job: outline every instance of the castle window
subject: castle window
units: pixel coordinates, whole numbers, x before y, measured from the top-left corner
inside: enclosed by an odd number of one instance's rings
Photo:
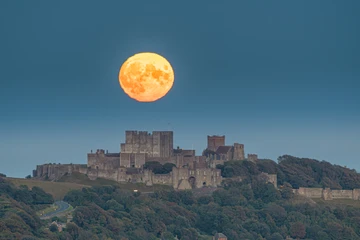
[[[204,171],[204,175],[206,176],[206,171]]]

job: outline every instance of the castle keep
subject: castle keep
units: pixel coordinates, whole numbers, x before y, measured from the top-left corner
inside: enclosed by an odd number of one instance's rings
[[[243,144],[235,143],[231,146],[225,145],[225,136],[207,136],[207,147],[201,156],[196,156],[195,150],[182,149],[178,147],[174,149],[173,144],[173,131],[154,131],[150,133],[146,131],[125,131],[125,143],[120,143],[120,152],[116,153],[109,153],[102,149],[98,149],[87,154],[87,165],[45,165],[37,166],[33,173],[34,177],[43,177],[45,176],[51,180],[57,180],[67,173],[78,172],[85,174],[91,179],[102,178],[109,179],[120,182],[140,182],[148,185],[157,184],[164,184],[172,186],[176,189],[186,189],[199,188],[205,186],[216,187],[220,185],[222,181],[221,172],[216,166],[230,160],[245,160],[244,148]],[[172,163],[174,166],[171,172],[167,174],[154,174],[151,170],[143,169],[146,162]],[[258,156],[249,154],[249,158],[254,161]]]

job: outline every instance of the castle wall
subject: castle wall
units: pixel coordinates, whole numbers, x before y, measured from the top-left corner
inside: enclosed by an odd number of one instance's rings
[[[172,185],[172,176],[169,172],[169,174],[154,174],[152,180],[153,184],[159,184]]]
[[[100,149],[95,153],[88,153],[87,155],[88,161],[87,166],[89,167],[103,169],[112,169],[120,167],[120,154],[118,153],[114,153],[106,154],[105,155],[104,150]]]
[[[323,189],[321,188],[305,188],[301,187],[297,190],[296,194],[297,192],[300,195],[305,196],[311,198],[322,198],[322,193]]]
[[[46,178],[49,180],[57,180],[64,176],[65,174],[75,172],[79,172],[81,171],[86,172],[87,170],[87,165],[83,164],[46,164],[42,165],[37,165],[35,170],[33,172],[33,177],[36,178]]]
[[[293,189],[293,193],[297,194],[311,198],[321,198],[325,200],[341,199],[345,199],[360,200],[360,189],[346,190],[332,190],[328,188],[323,189],[321,188],[305,188],[301,187],[298,189]]]
[[[216,187],[221,184],[222,180],[221,174],[221,170],[217,169],[204,168],[202,169],[197,169],[193,171],[195,171],[196,185],[197,188],[202,188],[200,187],[207,186]]]
[[[334,199],[332,197],[332,190],[329,188],[325,188],[324,190],[323,188],[322,195],[322,199],[326,200],[330,200]]]
[[[125,153],[121,152],[120,155],[120,167],[130,167],[130,157],[131,153]]]
[[[351,190],[331,190],[332,195],[332,199],[353,199],[353,191]]]
[[[360,200],[360,189],[353,189],[353,200]]]
[[[195,188],[200,188],[204,186],[208,186],[215,187],[220,186],[222,181],[221,172],[221,170],[217,169],[213,169],[207,168],[199,169],[177,168],[173,167],[173,186],[176,190],[178,188],[179,184],[182,180],[186,180],[190,182],[190,183],[193,182]]]

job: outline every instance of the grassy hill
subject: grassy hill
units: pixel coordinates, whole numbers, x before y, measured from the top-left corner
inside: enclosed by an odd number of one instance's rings
[[[156,184],[152,186],[146,186],[145,184],[139,183],[121,183],[114,181],[106,179],[99,178],[95,180],[90,180],[85,174],[77,173],[72,173],[71,175],[67,175],[62,177],[58,182],[62,182],[66,183],[66,182],[79,184],[89,186],[96,186],[115,185],[119,187],[120,189],[129,190],[134,191],[132,190],[137,190],[143,192],[152,192],[156,190],[169,190],[173,189],[171,186]]]
[[[69,191],[81,189],[85,187],[91,187],[88,185],[75,183],[67,182],[52,182],[36,180],[32,179],[10,178],[6,178],[6,180],[12,183],[16,186],[26,185],[30,189],[35,186],[42,188],[44,191],[50,194],[54,197],[55,200],[61,200]]]
[[[63,176],[60,180],[56,182],[44,181],[32,179],[10,178],[5,178],[10,182],[17,186],[25,185],[29,187],[30,189],[35,186],[42,188],[46,192],[52,195],[55,200],[62,200],[67,193],[72,190],[77,190],[81,189],[85,187],[100,186],[111,185],[115,185],[122,189],[131,191],[136,190],[143,192],[152,192],[156,190],[170,190],[173,188],[170,186],[162,185],[146,186],[145,184],[137,183],[119,183],[115,181],[100,178],[95,180],[90,180],[86,175],[79,173],[73,173],[70,175]]]

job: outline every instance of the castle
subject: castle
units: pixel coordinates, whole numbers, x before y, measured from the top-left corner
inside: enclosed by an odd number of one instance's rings
[[[144,131],[126,131],[125,143],[120,143],[120,153],[109,153],[102,149],[87,154],[87,164],[50,164],[38,165],[33,172],[33,178],[44,179],[55,181],[67,174],[71,174],[75,172],[85,174],[92,180],[99,178],[109,179],[119,182],[143,183],[149,186],[156,184],[163,184],[171,186],[175,189],[183,190],[206,187],[217,187],[221,185],[222,181],[221,170],[216,168],[217,165],[232,160],[246,160],[256,162],[259,157],[255,154],[248,154],[246,159],[243,144],[235,143],[232,145],[225,145],[225,136],[207,136],[207,146],[200,156],[196,156],[195,150],[173,148],[173,131],[155,131],[151,133]],[[327,188],[307,188],[301,187],[298,189],[293,189],[293,193],[310,198],[321,198],[325,200],[344,199],[360,200],[360,189],[346,190],[335,190]],[[143,166],[148,162],[158,162],[162,164],[169,163],[173,164],[172,171],[166,174],[155,174]],[[264,181],[272,184],[277,188],[277,174],[260,173],[259,177]]]
[[[200,188],[204,186],[215,187],[220,186],[222,181],[221,170],[216,169],[216,165],[232,160],[245,160],[244,145],[237,143],[229,146],[225,144],[225,136],[207,136],[207,147],[203,152],[201,156],[196,156],[195,150],[182,149],[178,147],[174,149],[173,144],[173,131],[153,131],[151,134],[146,131],[125,131],[125,143],[120,143],[120,153],[109,153],[102,149],[97,149],[96,152],[91,152],[87,154],[87,165],[71,164],[67,164],[57,165],[49,164],[37,166],[37,169],[33,171],[33,176],[38,178],[45,177],[51,180],[55,180],[60,179],[63,175],[78,172],[85,174],[92,180],[99,178],[110,179],[119,182],[123,182],[144,183],[149,186],[156,184],[164,184],[172,186],[175,189],[185,189]],[[145,162],[158,162],[162,164],[169,163],[175,164],[171,172],[167,174],[155,174],[150,170],[144,168]],[[248,154],[248,160],[257,161],[257,154]]]

